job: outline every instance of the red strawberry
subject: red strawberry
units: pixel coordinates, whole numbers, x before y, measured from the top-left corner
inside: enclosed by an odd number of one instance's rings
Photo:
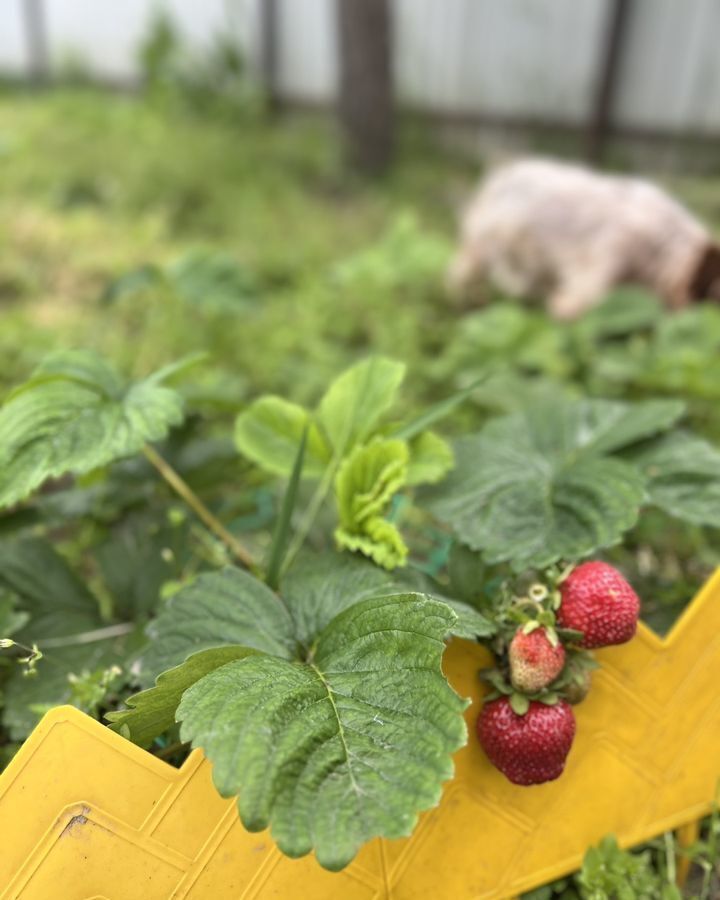
[[[560,673],[563,668],[565,660],[565,652],[563,647],[556,639],[554,647],[548,636],[547,630],[541,626],[526,634],[522,627],[517,630],[509,646],[509,658],[512,684],[518,690],[528,693],[535,693],[551,683]]]
[[[625,643],[635,635],[640,607],[639,598],[625,579],[616,569],[604,562],[594,561],[581,564],[560,584],[561,604],[557,612],[557,624],[561,627],[582,631],[583,635],[580,646],[589,649]]]
[[[566,759],[573,741],[576,727],[574,715],[570,705],[563,701],[553,705],[546,705],[537,701],[531,701],[525,715],[514,713],[508,697],[503,696],[484,705],[477,722],[477,730],[480,742],[491,762],[512,782],[519,785],[539,784],[559,778],[564,768]]]

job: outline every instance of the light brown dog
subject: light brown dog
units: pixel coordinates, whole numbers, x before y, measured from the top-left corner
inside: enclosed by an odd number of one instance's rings
[[[550,314],[559,319],[573,319],[599,303],[613,286],[630,283],[642,285],[657,293],[671,309],[681,308],[695,300],[720,299],[720,246],[713,241],[707,229],[677,202],[652,183],[634,178],[603,175],[579,166],[531,158],[502,167],[490,175],[468,207],[462,223],[460,248],[448,274],[449,288],[456,294],[464,294],[488,280],[509,295],[546,299]]]

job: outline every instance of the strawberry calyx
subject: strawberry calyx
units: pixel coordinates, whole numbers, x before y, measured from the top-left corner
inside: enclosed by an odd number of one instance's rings
[[[526,713],[531,702],[536,701],[549,706],[555,705],[563,698],[559,690],[553,685],[553,689],[547,687],[533,693],[517,690],[499,668],[492,668],[480,672],[480,677],[492,688],[483,699],[483,703],[488,703],[503,696],[507,697],[514,712],[521,716]]]

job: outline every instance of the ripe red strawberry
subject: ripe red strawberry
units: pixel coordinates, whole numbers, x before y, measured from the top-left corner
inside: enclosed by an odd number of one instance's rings
[[[517,630],[509,646],[509,658],[512,685],[518,690],[528,693],[534,693],[549,685],[560,673],[565,663],[565,652],[563,646],[558,642],[553,646],[544,627],[539,627],[526,634],[522,627]]]
[[[531,701],[527,712],[521,716],[513,711],[508,697],[503,696],[484,705],[477,722],[477,730],[480,742],[491,762],[512,782],[519,785],[540,784],[560,777],[575,734],[576,724],[572,708],[563,700],[554,705],[546,705],[537,701]]]
[[[558,626],[584,632],[579,646],[589,649],[625,643],[635,635],[640,607],[639,598],[625,579],[615,568],[601,561],[594,561],[580,564],[560,585],[561,601],[556,617]]]

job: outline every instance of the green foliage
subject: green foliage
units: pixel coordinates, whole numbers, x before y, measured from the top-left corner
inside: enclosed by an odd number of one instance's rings
[[[283,565],[287,556],[289,540],[292,526],[292,519],[297,503],[305,456],[309,429],[307,426],[302,435],[288,484],[279,510],[268,557],[266,576],[266,582],[273,590],[277,589]]]
[[[340,466],[335,481],[339,523],[334,535],[339,547],[361,552],[379,565],[390,570],[406,562],[407,548],[396,526],[382,517],[391,499],[406,484],[408,472],[408,448],[404,441],[396,440],[384,440],[377,438],[366,445],[356,447]]]
[[[332,278],[342,285],[351,289],[376,292],[402,288],[414,283],[421,284],[443,272],[449,262],[452,246],[448,241],[436,235],[425,232],[421,227],[416,214],[407,210],[398,215],[381,237],[375,242],[336,264],[332,271]]]
[[[669,427],[682,414],[682,405],[674,402],[649,402],[634,406],[598,400],[537,405],[521,413],[493,420],[476,436],[463,439],[456,445],[457,465],[449,479],[437,489],[430,507],[471,547],[482,551],[488,562],[511,561],[516,568],[541,567],[563,558],[577,559],[615,543],[635,523],[646,494],[646,480],[639,468],[616,454],[620,450]]]
[[[172,596],[148,629],[150,643],[142,658],[141,683],[150,685],[158,674],[182,663],[191,653],[227,644],[237,644],[289,659],[294,649],[292,620],[286,608],[269,588],[248,574],[236,568],[228,567],[219,571],[202,574],[191,583]]]
[[[46,541],[37,538],[0,543],[0,584],[17,596],[17,608],[26,615],[26,624],[15,630],[15,639],[29,646],[35,643],[42,647],[43,657],[38,663],[33,677],[26,677],[16,669],[4,686],[4,724],[14,739],[22,739],[27,736],[47,707],[71,701],[76,686],[70,676],[82,678],[84,674],[124,663],[128,628],[118,634],[103,637],[102,629],[109,624],[102,618],[98,600]],[[76,639],[83,635],[92,640]]]
[[[304,477],[320,477],[330,461],[331,451],[317,426],[311,422],[309,413],[299,405],[274,396],[265,396],[256,401],[238,417],[235,426],[235,442],[240,452],[273,474],[289,476],[293,465],[304,429],[309,427],[303,472]]]
[[[588,850],[585,857],[582,870],[577,879],[581,894],[582,900],[681,900],[682,895],[677,887],[664,881],[654,869],[649,851],[633,854],[620,850],[614,837],[610,836],[603,839],[599,845]]]
[[[288,475],[297,454],[301,435],[308,429],[308,441],[303,472],[308,477],[333,476],[339,523],[334,534],[339,547],[360,552],[385,568],[391,569],[406,564],[407,548],[396,525],[384,517],[392,497],[406,486],[439,481],[453,465],[451,448],[435,433],[419,430],[423,422],[412,422],[394,438],[381,437],[380,419],[394,405],[406,366],[381,357],[372,357],[353,366],[333,381],[324,394],[314,416],[298,405],[273,396],[261,397],[237,418],[234,441],[241,452],[273,474]],[[428,423],[440,418],[455,405],[453,397],[425,417]]]
[[[675,432],[636,450],[630,457],[643,473],[647,480],[647,488],[650,502],[672,515],[692,523],[720,527],[720,452],[706,441],[686,432]]]
[[[318,409],[318,420],[334,451],[339,454],[369,438],[378,422],[394,403],[406,369],[405,365],[380,357],[372,357],[353,366],[337,378],[330,386],[321,400]]]
[[[327,553],[318,555],[308,553],[298,558],[281,583],[281,593],[293,619],[296,639],[304,654],[309,654],[315,637],[341,612],[361,601],[372,597],[407,591],[409,587],[398,581],[397,577],[357,557]]]
[[[164,10],[158,9],[151,18],[149,27],[138,48],[138,62],[144,77],[145,87],[154,100],[178,105],[205,115],[212,111],[223,111],[223,102],[231,101],[228,110],[237,113],[240,106],[245,106],[250,95],[246,81],[243,56],[237,43],[223,34],[216,35],[201,54],[191,53],[181,33],[170,16]]]
[[[121,685],[122,668],[116,664],[107,668],[100,667],[92,671],[85,669],[78,674],[71,672],[68,676],[68,681],[70,685],[70,693],[69,702],[82,711],[97,718],[100,711],[108,702],[110,695]]]
[[[148,378],[128,385],[101,359],[89,352],[75,351],[55,354],[40,365],[26,383],[12,393],[0,410],[0,506],[9,506],[25,498],[49,478],[56,478],[68,473],[79,475],[138,452],[146,442],[160,440],[167,434],[170,427],[181,423],[183,414],[181,396],[161,383],[173,370],[163,370]]]
[[[325,470],[334,452],[340,457],[356,444],[368,438],[380,418],[392,405],[405,372],[404,365],[379,357],[373,357],[350,368],[332,383],[321,400],[316,415],[317,424],[310,421],[310,414],[300,406],[272,396],[260,397],[236,421],[235,440],[239,451],[274,474],[289,475],[303,431],[310,422],[305,469],[306,476],[317,477]]]
[[[19,598],[11,591],[4,590],[0,592],[0,638],[9,638],[18,631],[26,624],[29,618],[29,613],[20,611],[17,608]]]
[[[267,655],[253,655],[217,668],[186,691],[177,712],[183,737],[202,747],[213,763],[213,780],[223,796],[239,795],[238,803],[243,824],[253,832],[270,826],[280,849],[293,858],[314,850],[321,865],[335,871],[348,864],[364,842],[378,835],[396,839],[411,833],[419,811],[438,803],[442,782],[452,775],[451,755],[467,738],[461,712],[465,705],[450,689],[439,668],[444,639],[455,617],[446,605],[413,594],[364,600],[341,613],[316,637],[313,655],[301,663]]]
[[[228,316],[248,309],[258,298],[258,288],[250,272],[228,254],[198,247],[183,254],[163,266],[145,264],[112,280],[105,288],[101,300],[108,304],[117,303],[126,298],[139,296],[155,303],[162,302],[162,293],[171,293],[194,311],[201,310],[223,316]]]
[[[420,434],[409,443],[409,455],[406,481],[408,485],[433,484],[442,480],[452,468],[454,464],[454,456],[451,448],[446,441],[433,432],[427,431]]]
[[[631,285],[614,288],[600,306],[595,307],[573,324],[573,328],[576,338],[589,341],[626,335],[657,326],[663,319],[663,308],[659,299],[649,291],[638,286]]]
[[[164,672],[158,676],[155,686],[132,696],[127,701],[128,709],[107,714],[106,719],[111,723],[111,727],[140,746],[149,746],[153,740],[171,728],[175,723],[175,712],[184,692],[207,674],[231,661],[242,658],[256,652],[251,648],[230,645],[209,648],[192,653],[179,665]]]

